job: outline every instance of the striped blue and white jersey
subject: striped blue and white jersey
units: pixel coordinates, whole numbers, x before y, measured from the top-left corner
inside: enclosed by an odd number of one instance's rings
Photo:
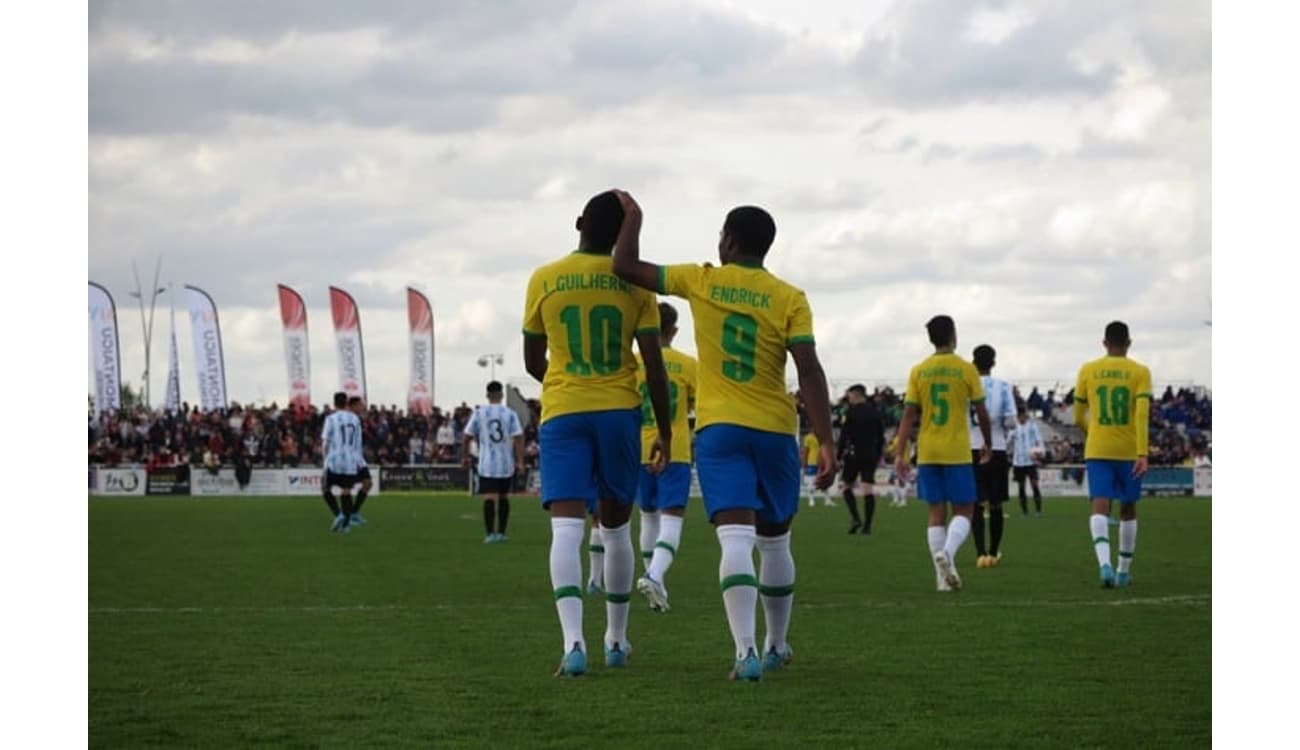
[[[346,410],[339,410],[330,413],[325,419],[322,436],[325,470],[332,473],[348,475],[357,473],[360,467],[365,465],[362,449],[362,425],[360,419],[353,412]]]
[[[1033,420],[1028,420],[1023,423],[1018,423],[1009,436],[1012,465],[1019,467],[1031,466],[1035,463],[1031,454],[1031,450],[1036,447],[1043,449],[1045,445],[1037,422]]]
[[[515,472],[514,449],[514,438],[523,434],[523,429],[517,414],[504,404],[488,404],[477,407],[465,427],[464,432],[478,443],[478,476],[489,478],[511,478]]]
[[[1005,381],[995,378],[990,375],[980,375],[985,395],[985,405],[989,416],[992,440],[990,449],[996,451],[1007,451],[1007,434],[1015,424],[1017,416],[1015,400],[1011,385]],[[973,451],[979,451],[984,447],[983,437],[978,424],[975,409],[971,408],[971,419],[970,442]]]

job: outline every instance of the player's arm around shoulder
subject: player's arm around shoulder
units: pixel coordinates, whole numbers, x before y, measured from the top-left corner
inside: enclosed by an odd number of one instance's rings
[[[642,212],[639,205],[626,191],[614,190],[624,211],[623,219],[613,253],[613,271],[619,277],[639,287],[656,292],[660,291],[660,269],[658,265],[640,260],[639,253],[639,234],[642,222]]]

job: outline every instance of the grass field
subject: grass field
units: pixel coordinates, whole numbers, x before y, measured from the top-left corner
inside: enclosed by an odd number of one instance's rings
[[[549,523],[534,499],[515,499],[508,544],[484,546],[479,503],[465,496],[383,495],[367,502],[368,526],[344,537],[328,533],[329,513],[318,499],[91,499],[89,506],[89,744],[93,747],[681,747],[1208,747],[1211,742],[1211,504],[1207,499],[1144,499],[1132,588],[1100,590],[1082,500],[1048,499],[1044,518],[1008,518],[1002,566],[978,571],[969,541],[957,560],[967,588],[958,594],[936,594],[920,505],[879,509],[872,537],[847,536],[844,507],[801,509],[792,539],[799,577],[791,636],[797,661],[757,685],[727,682],[732,648],[717,584],[718,544],[697,503],[691,505],[678,560],[668,575],[673,612],[655,615],[634,597],[629,634],[636,651],[627,671],[607,671],[599,657],[604,604],[587,598],[586,635],[595,657],[589,675],[568,681],[552,678],[562,646],[548,576]]]

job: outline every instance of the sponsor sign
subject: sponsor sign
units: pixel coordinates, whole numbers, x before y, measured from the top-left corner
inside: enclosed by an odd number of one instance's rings
[[[147,478],[146,495],[181,495],[188,496],[190,492],[190,485],[191,467],[186,465],[158,468],[148,474]]]
[[[1212,471],[1211,467],[1205,466],[1194,468],[1194,494],[1197,496],[1212,496],[1211,487]]]
[[[379,470],[385,488],[391,490],[454,490],[465,491],[469,486],[469,473],[464,467],[457,465],[433,465],[429,466],[405,466],[383,467]]]
[[[145,470],[141,468],[116,469],[110,468],[102,468],[97,471],[97,494],[103,495],[126,496],[143,496],[146,491],[147,479]]]

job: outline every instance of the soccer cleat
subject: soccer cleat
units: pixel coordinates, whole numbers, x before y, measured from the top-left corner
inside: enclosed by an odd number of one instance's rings
[[[331,526],[330,531],[335,532],[342,530],[345,526],[347,518],[341,513],[334,518]]]
[[[955,591],[960,590],[962,583],[960,578],[952,561],[944,550],[940,550],[934,554],[934,561],[938,568],[940,574],[949,587]]]
[[[1129,586],[1131,582],[1130,575],[1128,572],[1121,571],[1116,575],[1115,586],[1117,588],[1125,588]]]
[[[977,569],[982,569],[987,567],[987,556],[983,555],[978,555],[976,565]]]
[[[574,677],[579,676],[585,673],[587,664],[586,654],[581,648],[580,644],[575,642],[572,650],[563,657],[559,667],[554,676],[561,677],[569,676]]]
[[[1101,566],[1100,573],[1101,584],[1102,588],[1110,589],[1115,587],[1115,578],[1112,567],[1109,563],[1108,563]]]
[[[734,681],[760,681],[762,677],[763,667],[754,649],[750,648],[744,658],[737,659],[729,678]]]
[[[505,543],[509,538],[503,533],[497,533],[496,535],[498,543]]]
[[[809,507],[815,507],[815,501],[814,499],[810,497],[808,503]]]
[[[860,522],[854,522],[851,526],[848,532],[849,534],[853,534],[857,533],[861,526]]]
[[[489,533],[484,539],[484,544],[493,544],[497,541],[495,533]]]
[[[659,612],[669,612],[668,596],[663,584],[646,575],[637,580],[637,590],[647,598],[652,611]]]
[[[783,649],[779,650],[774,646],[766,653],[763,662],[763,671],[769,671],[778,670],[791,662],[793,658],[793,648],[787,644]]]
[[[622,668],[626,667],[632,649],[629,643],[616,643],[612,646],[608,645],[605,646],[605,658],[606,666],[612,668]]]
[[[593,581],[589,581],[587,587],[587,593],[594,596],[599,595],[603,593],[602,587]]]
[[[367,522],[360,514],[354,513],[349,517],[349,524],[358,527],[366,525]]]
[[[837,507],[837,505],[829,496],[825,498],[825,507]]]
[[[941,575],[936,576],[936,590],[939,592],[950,592],[953,590],[947,583]]]

